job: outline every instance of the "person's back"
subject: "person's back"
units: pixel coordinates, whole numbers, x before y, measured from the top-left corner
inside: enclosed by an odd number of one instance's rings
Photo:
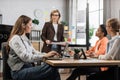
[[[101,55],[100,54],[99,59],[103,59],[116,60],[120,60],[120,53],[119,55],[120,51],[120,36],[116,35],[115,37],[108,42],[108,45],[111,45],[109,47],[111,47],[111,50],[110,48],[108,50],[107,48],[107,53],[105,55]]]
[[[116,44],[115,46],[119,48],[115,49],[116,51],[117,52],[111,55],[112,57],[113,55],[112,59],[115,60],[120,60],[120,35],[116,41],[117,46]]]

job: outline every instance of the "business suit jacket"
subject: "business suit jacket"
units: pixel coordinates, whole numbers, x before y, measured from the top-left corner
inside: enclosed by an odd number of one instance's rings
[[[42,52],[46,52],[46,53],[50,51],[51,51],[51,45],[47,45],[45,41],[47,40],[54,41],[55,30],[54,29],[52,22],[46,22],[44,26],[42,31],[41,38],[43,40],[44,44],[43,45]],[[57,33],[57,41],[59,42],[64,41],[64,36],[63,38],[64,30],[63,25],[62,24],[58,24]],[[58,48],[58,52],[61,53],[61,47],[59,44]]]

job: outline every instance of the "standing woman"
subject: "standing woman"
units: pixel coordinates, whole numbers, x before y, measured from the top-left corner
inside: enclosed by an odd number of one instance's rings
[[[120,60],[120,38],[119,33],[120,27],[120,23],[116,18],[112,18],[112,19],[107,20],[106,24],[106,28],[107,32],[111,37],[111,40],[108,41],[106,53],[105,55],[101,55],[100,54],[99,59],[108,60]],[[113,77],[114,73],[114,68],[110,67],[108,68],[107,68],[103,71],[101,71],[95,74],[89,76],[87,80],[114,80],[114,75]]]
[[[32,66],[31,63],[34,62],[42,60],[42,58],[52,57],[53,56],[58,54],[57,52],[53,51],[50,52],[46,54],[43,54],[35,50],[29,40],[26,36],[26,35],[24,34],[32,32],[31,31],[32,23],[32,19],[24,15],[21,15],[16,22],[13,28],[9,39],[8,40],[8,44],[9,42],[8,47],[9,48],[8,65],[10,66],[11,70],[11,74],[13,79],[16,80],[60,80],[60,76],[57,69],[53,68],[50,66],[44,63],[42,65],[36,66]]]
[[[61,16],[59,11],[57,10],[53,10],[50,15],[50,21],[45,23],[45,24],[42,31],[41,37],[44,42],[42,50],[42,52],[46,52],[46,53],[52,50],[54,50],[58,52],[59,53],[61,53],[61,45],[51,45],[51,42],[60,42],[64,41],[63,32],[64,34],[64,29],[62,24],[59,24],[59,20]]]

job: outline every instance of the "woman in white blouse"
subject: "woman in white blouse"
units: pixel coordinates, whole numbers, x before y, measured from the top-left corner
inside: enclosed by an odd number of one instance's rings
[[[35,66],[35,67],[30,64],[33,62],[34,62],[42,60],[42,58],[46,58],[51,57],[55,55],[58,55],[58,53],[54,51],[49,52],[48,54],[44,54],[37,51],[33,48],[32,44],[31,44],[26,36],[26,33],[30,33],[31,31],[32,23],[32,19],[24,15],[21,15],[16,22],[12,30],[10,37],[8,41],[9,50],[8,65],[10,66],[11,70],[11,74],[13,79],[16,80],[60,80],[60,77],[57,69],[53,68],[48,65],[44,63],[43,64],[39,66]]]
[[[101,55],[100,54],[99,59],[110,60],[120,60],[120,38],[119,33],[120,27],[120,23],[116,18],[112,18],[112,19],[107,20],[106,24],[106,28],[107,32],[111,37],[111,41],[110,39],[107,45],[106,55],[105,53],[105,55]],[[114,75],[113,77],[114,73],[114,68],[105,68],[104,71],[99,72],[93,75],[89,76],[87,80],[114,80]]]
[[[62,55],[61,52],[61,45],[51,44],[53,42],[64,42],[64,38],[63,33],[64,35],[64,29],[63,25],[59,23],[59,22],[61,15],[59,11],[60,10],[53,10],[50,15],[50,21],[49,22],[45,22],[44,26],[42,30],[41,39],[43,40],[44,44],[43,45],[42,52],[46,52],[46,53],[52,50],[56,51],[60,54]]]

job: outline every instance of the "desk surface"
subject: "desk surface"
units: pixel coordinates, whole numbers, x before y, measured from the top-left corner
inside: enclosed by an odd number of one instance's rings
[[[45,62],[50,65],[55,67],[59,67],[59,66],[64,67],[68,67],[72,66],[70,67],[84,66],[111,66],[114,65],[112,66],[116,65],[120,65],[120,60],[105,60],[91,59],[93,58],[87,59],[83,59],[75,60],[70,58],[66,59],[68,58],[61,60],[46,60]]]
[[[101,60],[95,59],[89,58],[91,59],[86,59],[82,60],[84,59],[76,60],[72,59],[68,58],[70,59],[56,60],[46,60],[45,62],[50,65],[54,67],[63,68],[71,68],[75,67],[73,68],[78,67],[83,67],[81,66],[90,67],[96,67],[107,66],[111,67],[114,66],[115,68],[115,78],[114,76],[115,79],[113,80],[119,80],[119,74],[118,65],[120,65],[120,60]]]

